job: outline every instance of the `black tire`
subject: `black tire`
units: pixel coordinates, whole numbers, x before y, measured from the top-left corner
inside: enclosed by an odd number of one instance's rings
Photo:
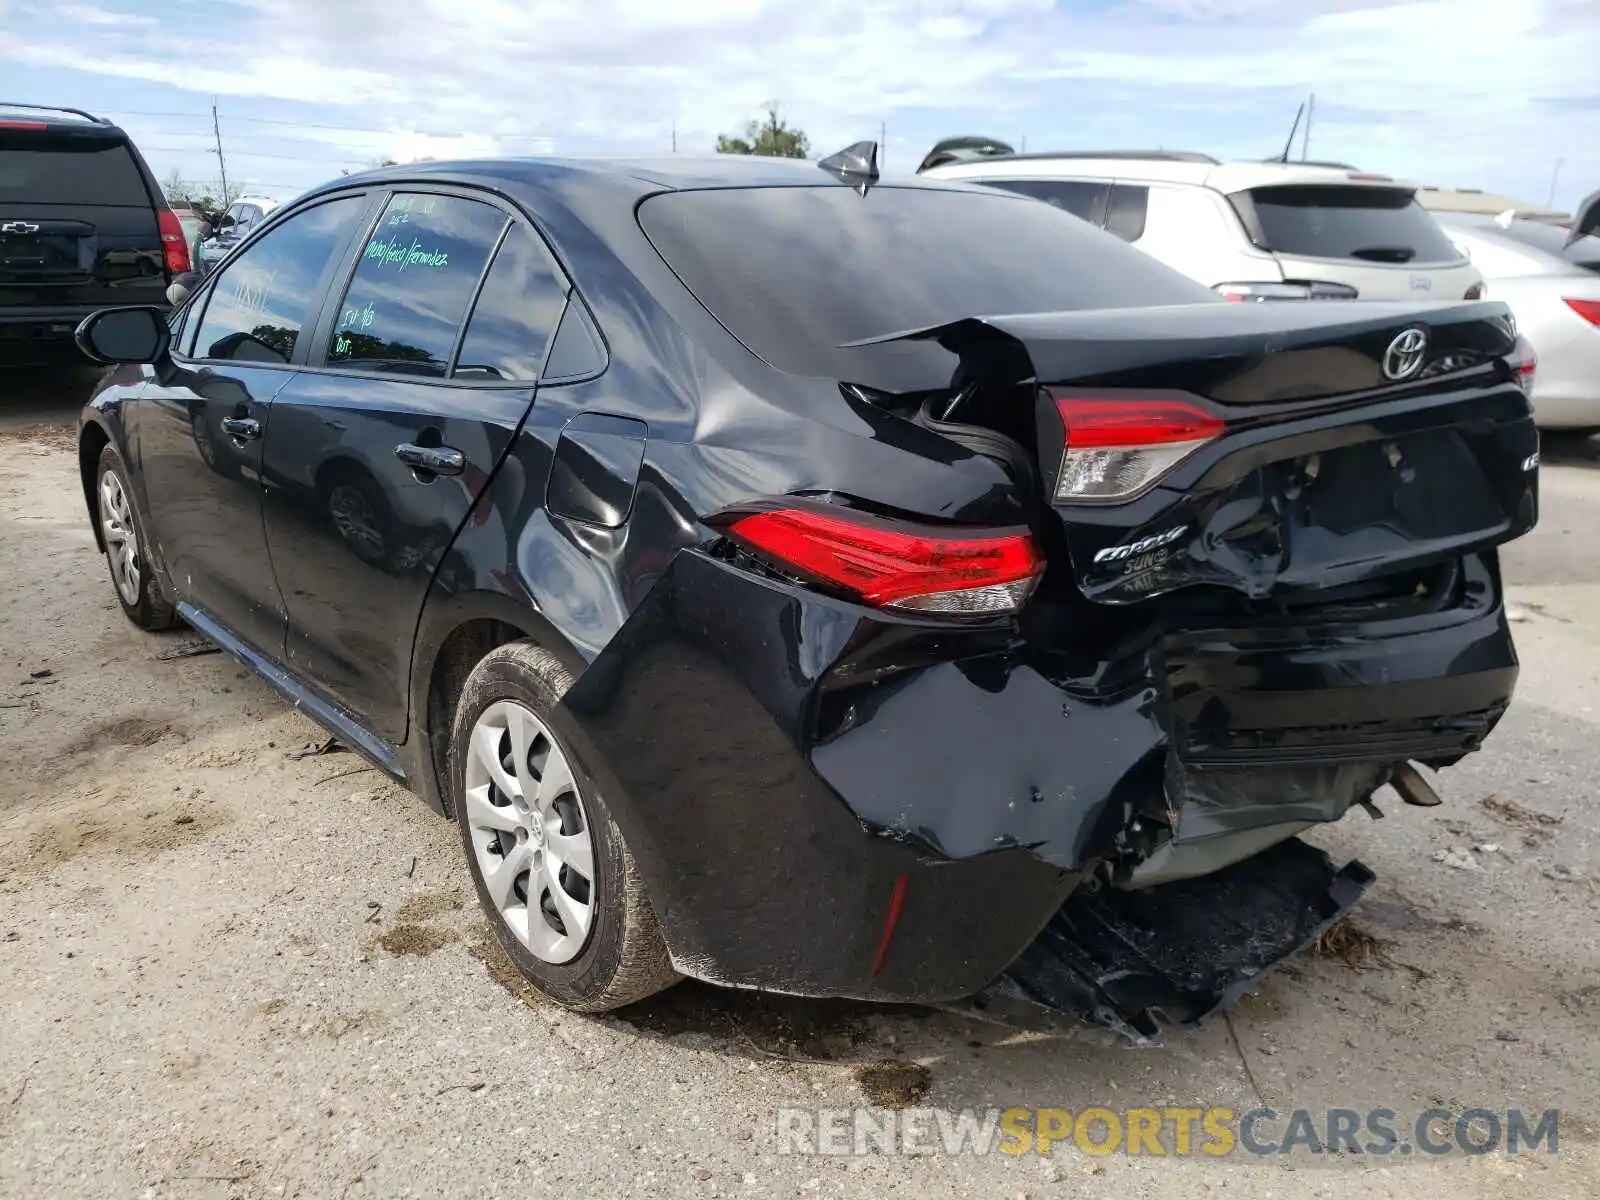
[[[119,581],[115,547],[107,540],[105,554],[114,594],[127,619],[141,629],[154,632],[167,630],[182,624],[173,605],[163,594],[143,548],[148,544],[127,470],[115,447],[109,444],[102,449],[96,475],[95,514],[105,540],[106,503],[106,475],[113,475],[123,497],[135,542],[133,561],[137,577],[132,601],[123,591],[123,582]]]
[[[609,1011],[638,1001],[675,983],[682,977],[674,970],[641,877],[623,837],[592,780],[555,733],[550,716],[573,679],[556,657],[529,640],[503,645],[484,657],[467,678],[456,712],[449,755],[449,791],[468,864],[481,905],[502,949],[532,985],[551,1000],[572,1010],[593,1013]],[[520,941],[492,902],[482,875],[465,802],[466,765],[473,730],[482,714],[499,701],[514,701],[527,707],[544,724],[566,758],[588,820],[595,867],[592,897],[595,915],[585,944],[575,958],[560,964],[540,960]]]

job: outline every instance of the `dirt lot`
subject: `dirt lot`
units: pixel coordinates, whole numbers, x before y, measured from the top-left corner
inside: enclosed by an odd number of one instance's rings
[[[1443,777],[1447,805],[1430,813],[1385,800],[1383,822],[1358,814],[1316,839],[1342,856],[1360,855],[1381,877],[1357,921],[1378,941],[1347,956],[1310,956],[1267,980],[1224,1021],[1146,1052],[1026,1037],[923,1011],[786,1001],[686,984],[617,1018],[578,1018],[532,1000],[486,944],[453,830],[347,753],[295,756],[323,735],[223,654],[190,655],[192,634],[143,635],[122,620],[84,515],[67,426],[76,397],[41,390],[0,417],[0,1196],[348,1197],[504,1194],[760,1196],[1363,1196],[1564,1197],[1600,1191],[1600,803],[1592,786],[1600,760],[1600,471],[1572,458],[1546,468],[1544,525],[1510,556],[1525,668],[1518,703],[1486,751]],[[775,1109],[913,1101],[946,1110],[990,1106],[1388,1107],[1408,1117],[1428,1107],[1561,1110],[1559,1154],[1465,1158],[1090,1158],[1066,1143],[1050,1155],[833,1158],[779,1153]]]

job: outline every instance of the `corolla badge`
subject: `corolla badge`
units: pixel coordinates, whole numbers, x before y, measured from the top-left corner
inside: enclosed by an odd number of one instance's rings
[[[1414,328],[1406,330],[1394,338],[1386,349],[1382,361],[1383,373],[1389,380],[1400,381],[1414,376],[1424,364],[1427,345],[1427,334],[1421,329]]]
[[[1134,541],[1101,549],[1093,557],[1094,563],[1116,562],[1169,545],[1183,535],[1187,528],[1185,524]]]

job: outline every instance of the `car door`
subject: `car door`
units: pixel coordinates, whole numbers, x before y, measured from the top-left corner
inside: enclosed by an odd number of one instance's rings
[[[326,201],[296,212],[218,274],[187,314],[172,358],[153,369],[138,407],[133,442],[149,524],[181,600],[196,606],[257,650],[281,656],[286,615],[268,555],[261,511],[261,457],[274,397],[292,379],[315,324],[320,298],[348,243],[362,224],[370,197],[358,194]]]
[[[393,743],[405,738],[410,653],[418,616],[433,573],[533,403],[535,383],[567,292],[566,282],[536,231],[497,201],[461,190],[417,190],[391,194],[365,238],[349,252],[348,285],[334,288],[323,312],[312,362],[275,397],[265,456],[267,541],[288,610],[286,662],[297,675]]]

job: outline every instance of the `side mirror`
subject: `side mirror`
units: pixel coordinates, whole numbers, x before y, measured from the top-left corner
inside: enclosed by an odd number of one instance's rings
[[[105,364],[132,363],[153,363],[165,355],[170,338],[166,313],[152,306],[102,309],[85,318],[75,331],[75,340],[79,348],[92,360]]]
[[[199,281],[200,276],[197,272],[191,271],[176,276],[169,285],[166,295],[168,301],[175,309],[185,303],[194,290]]]
[[[224,214],[220,219],[217,227],[219,231],[231,228],[236,224],[235,218],[229,214]]]

